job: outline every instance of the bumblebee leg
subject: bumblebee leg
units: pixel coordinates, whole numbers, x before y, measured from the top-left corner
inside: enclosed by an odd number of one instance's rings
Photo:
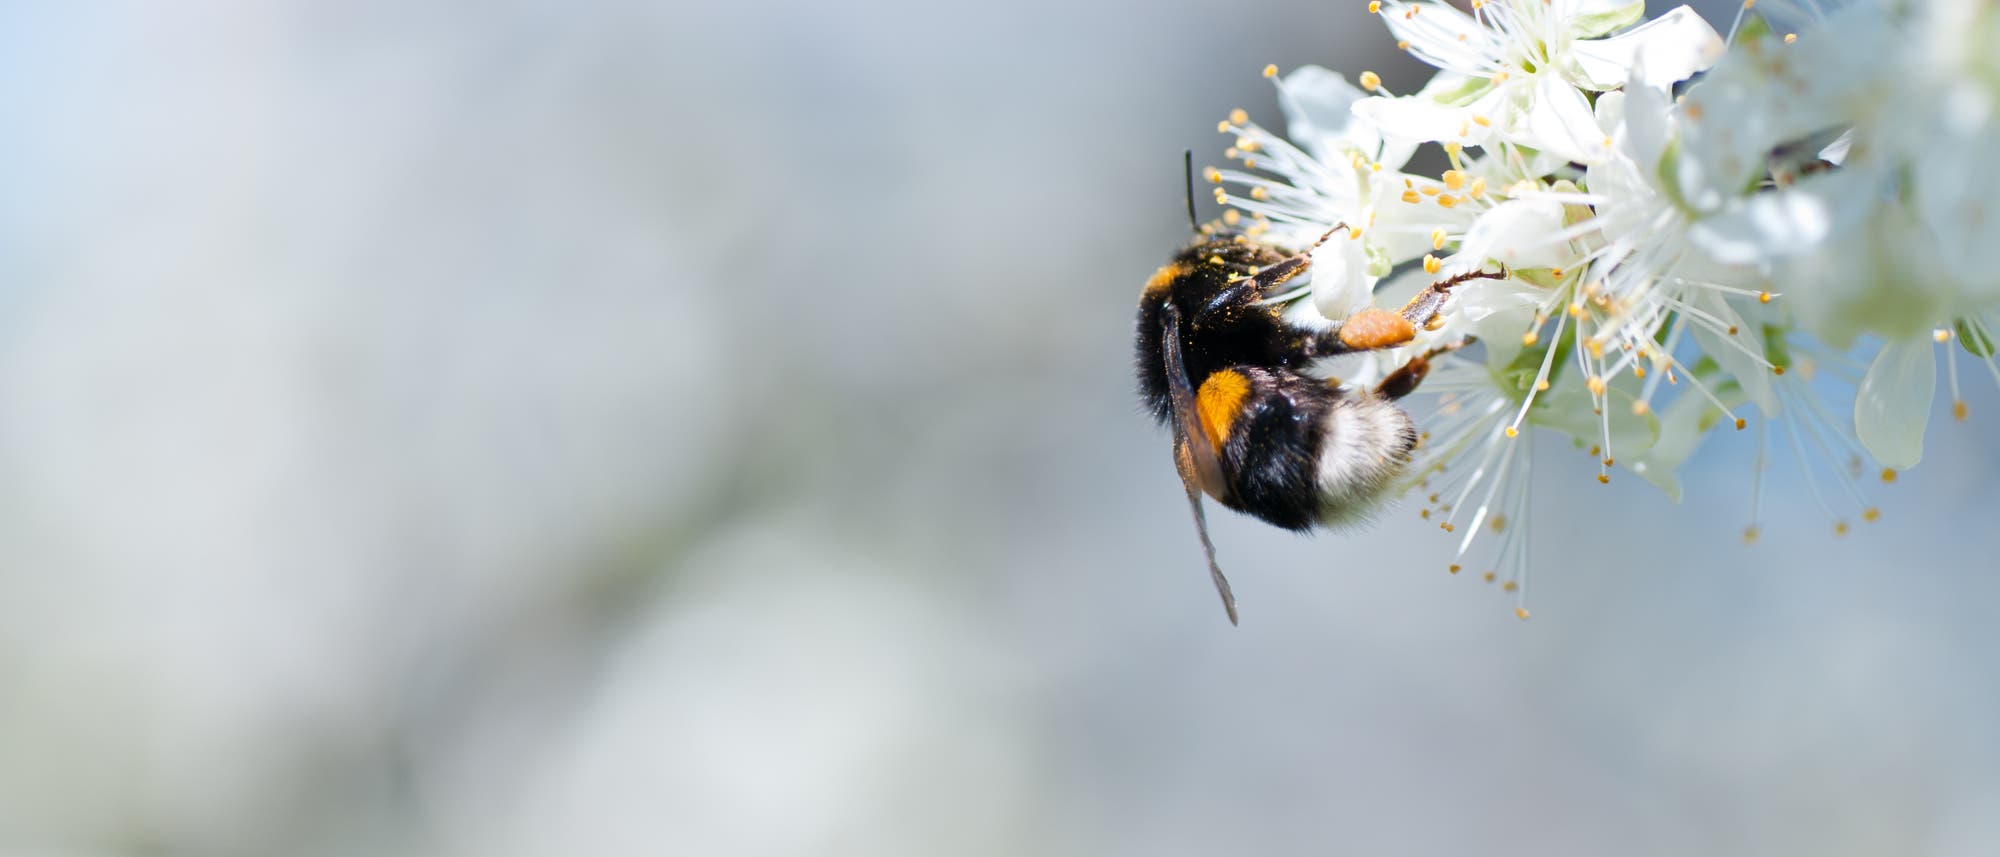
[[[1504,268],[1498,273],[1473,271],[1433,283],[1420,292],[1399,312],[1391,312],[1377,308],[1364,309],[1347,318],[1333,334],[1323,334],[1308,343],[1308,356],[1319,357],[1350,352],[1398,347],[1413,340],[1419,328],[1432,329],[1440,309],[1454,287],[1472,279],[1504,279],[1511,274]]]
[[[1232,286],[1218,293],[1194,314],[1193,324],[1198,327],[1203,324],[1207,316],[1249,299],[1262,296],[1309,269],[1311,265],[1311,252],[1326,241],[1336,232],[1347,229],[1343,222],[1326,231],[1308,248],[1237,282]]]
[[[1392,400],[1400,399],[1414,392],[1429,372],[1431,359],[1462,347],[1470,342],[1470,338],[1431,350],[1415,357],[1383,378],[1374,389],[1375,395]]]
[[[1511,274],[1504,266],[1499,273],[1491,273],[1477,270],[1458,275],[1431,284],[1421,291],[1406,304],[1399,314],[1412,325],[1429,329],[1453,287],[1474,279],[1507,279]]]

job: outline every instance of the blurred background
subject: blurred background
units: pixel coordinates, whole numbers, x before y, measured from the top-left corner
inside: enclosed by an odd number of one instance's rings
[[[1995,492],[2000,395],[1970,382],[1971,423],[1935,422],[1925,466],[1876,491],[1884,520],[1838,540],[1787,458],[1768,474],[1760,543],[1742,545],[1755,452],[1748,435],[1720,437],[1685,471],[1682,505],[1628,475],[1600,488],[1588,461],[1547,438],[1534,501],[1533,621],[1473,574],[1445,574],[1451,542],[1406,505],[1364,533],[1299,538],[1217,509],[1211,524],[1245,616],[1230,628],[1207,581],[1163,433],[1140,415],[1130,388],[1130,321],[1140,283],[1185,234],[1179,155],[1219,161],[1214,122],[1234,106],[1279,125],[1263,64],[1376,70],[1398,91],[1424,81],[1359,2],[1057,2],[433,3],[190,0],[8,7],[0,20],[0,437],[0,855],[41,855],[1992,854],[2000,840]]]

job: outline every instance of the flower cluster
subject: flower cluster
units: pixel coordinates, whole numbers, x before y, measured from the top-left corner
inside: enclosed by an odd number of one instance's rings
[[[1877,516],[1861,485],[1918,463],[1941,355],[1958,419],[1960,361],[1970,358],[2000,381],[1992,339],[2000,319],[2000,272],[1975,256],[2000,242],[2000,164],[1986,144],[2000,123],[2000,9],[1983,0],[1860,0],[1835,11],[1746,0],[1725,37],[1684,5],[1644,22],[1644,0],[1470,0],[1469,11],[1434,0],[1368,0],[1401,48],[1437,70],[1419,90],[1397,95],[1372,71],[1352,82],[1322,67],[1272,77],[1289,129],[1277,136],[1235,111],[1221,127],[1241,168],[1206,170],[1229,219],[1265,241],[1303,247],[1333,222],[1352,228],[1314,250],[1312,282],[1284,297],[1295,311],[1339,320],[1370,304],[1391,304],[1434,278],[1503,267],[1511,276],[1464,285],[1437,326],[1398,351],[1352,359],[1334,374],[1363,384],[1418,353],[1447,349],[1424,388],[1433,401],[1408,488],[1425,499],[1420,514],[1459,535],[1456,573],[1483,533],[1495,533],[1486,579],[1521,593],[1529,554],[1523,527],[1534,455],[1525,435],[1534,426],[1568,436],[1597,461],[1600,482],[1622,467],[1679,498],[1676,472],[1710,430],[1754,428],[1760,446],[1790,449],[1837,532]],[[1425,147],[1437,149],[1438,176],[1410,166]]]

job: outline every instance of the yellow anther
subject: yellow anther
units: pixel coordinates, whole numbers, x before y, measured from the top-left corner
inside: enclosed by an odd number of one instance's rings
[[[1518,590],[1518,582],[1510,580],[1502,584],[1502,590],[1510,593]]]
[[[1524,347],[1531,347],[1537,344],[1539,337],[1537,331],[1529,331],[1522,336],[1522,343]]]
[[[1759,302],[1768,304],[1771,300],[1773,296],[1769,291],[1761,291],[1758,295]]]
[[[1265,187],[1260,186],[1252,189],[1250,194],[1253,199],[1261,201],[1268,199],[1269,193]]]
[[[1236,125],[1243,125],[1247,123],[1249,118],[1245,110],[1239,108],[1237,109],[1232,109],[1228,115],[1229,122]]]
[[[1381,4],[1380,0],[1370,0],[1368,7],[1369,14],[1379,14],[1381,9]]]
[[[1456,574],[1461,571],[1461,566],[1457,564],[1449,564],[1448,569],[1449,573]]]
[[[1602,396],[1606,389],[1606,383],[1602,377],[1598,376],[1592,376],[1586,380],[1586,386],[1590,393],[1596,396]]]
[[[1745,544],[1752,544],[1756,542],[1760,535],[1760,531],[1755,525],[1745,528],[1743,535],[1743,540]]]
[[[1948,329],[1935,329],[1932,335],[1934,342],[1942,344],[1949,341],[1951,337],[1951,331]]]
[[[1788,33],[1783,37],[1783,41],[1787,44],[1795,43],[1797,39],[1796,33]]]
[[[1968,410],[1965,400],[1955,400],[1953,404],[1953,415],[1955,420],[1962,422],[1968,418]]]
[[[1484,582],[1491,583],[1496,580],[1497,576],[1494,571],[1489,571],[1483,574]]]
[[[1457,133],[1457,135],[1462,137],[1469,134],[1470,127],[1470,123],[1466,121],[1462,121]]]
[[[1490,119],[1483,115],[1476,114],[1472,117],[1472,121],[1482,127],[1490,127],[1491,123]]]
[[[1244,152],[1254,152],[1259,151],[1260,147],[1259,143],[1254,139],[1243,136],[1239,136],[1236,142],[1236,147]]]
[[[1883,483],[1892,483],[1896,481],[1899,473],[1893,468],[1886,468],[1881,471],[1880,478]]]
[[[1503,69],[1495,73],[1491,79],[1492,83],[1497,85],[1503,83],[1510,78],[1507,71]]]
[[[1608,484],[1610,480],[1608,475],[1604,474],[1600,474],[1596,477],[1599,484]]]
[[[1510,426],[1505,429],[1505,435],[1509,438],[1514,438],[1518,436],[1518,431],[1514,426]]]
[[[1216,188],[1214,192],[1214,197],[1217,204],[1227,204],[1228,200],[1228,194],[1223,188]]]
[[[1233,226],[1239,224],[1241,219],[1241,215],[1239,211],[1233,208],[1225,211],[1223,217],[1225,224]]]
[[[1780,376],[1784,375],[1786,371],[1786,367],[1782,366],[1774,366],[1772,370],[1774,374]]]
[[[1419,189],[1422,194],[1428,196],[1436,196],[1441,192],[1439,187],[1431,185],[1427,185]]]
[[[1218,122],[1217,129],[1217,133],[1228,133],[1230,129],[1230,125],[1226,119]],[[1228,157],[1234,157],[1234,154],[1228,154]]]
[[[1747,426],[1747,421],[1743,418],[1736,418],[1734,421],[1735,430],[1744,430]]]
[[[1441,250],[1447,240],[1447,235],[1444,229],[1440,228],[1434,230],[1431,236],[1433,250]]]
[[[1560,278],[1563,276],[1563,269],[1559,267],[1551,268],[1551,277]]]
[[[1421,197],[1416,190],[1405,190],[1401,195],[1402,202],[1414,204],[1421,202]]]
[[[1650,405],[1644,400],[1639,400],[1634,402],[1631,409],[1633,414],[1643,416],[1650,412]]]
[[[1644,379],[1647,374],[1647,369],[1643,366],[1634,366],[1634,374],[1635,378]]]
[[[1447,170],[1441,176],[1441,180],[1445,187],[1454,191],[1460,190],[1466,183],[1466,175],[1460,170]]]
[[[1423,258],[1423,268],[1427,274],[1436,274],[1441,268],[1441,260],[1437,257],[1427,253]]]
[[[1441,207],[1449,209],[1454,207],[1461,201],[1460,198],[1449,194],[1444,194],[1437,197],[1436,202]]]
[[[1381,81],[1379,75],[1372,71],[1362,71],[1359,76],[1358,81],[1362,88],[1368,91],[1374,91],[1380,87]]]
[[[1477,198],[1484,196],[1486,189],[1486,179],[1483,177],[1475,177],[1471,182],[1467,192],[1470,197]]]
[[[1222,180],[1222,175],[1217,168],[1211,166],[1205,168],[1204,175],[1205,180],[1211,183],[1220,184]]]
[[[1274,64],[1267,64],[1264,68],[1262,73],[1265,78],[1274,78],[1278,72],[1278,67]]]
[[[1400,40],[1395,44],[1399,50],[1408,51],[1411,45],[1410,41],[1404,40]]]
[[[1530,617],[1529,611],[1523,607],[1517,607],[1515,610],[1515,614],[1519,620],[1527,621]]]
[[[1441,529],[1448,533],[1452,532],[1456,529],[1452,523],[1447,521],[1440,524]]]
[[[1209,264],[1220,266],[1225,264],[1223,259],[1218,255],[1213,255],[1206,260]]]
[[[1443,147],[1447,155],[1455,159],[1461,154],[1463,147],[1460,143],[1454,141],[1450,141],[1443,144]]]
[[[1849,533],[1850,528],[1848,523],[1844,521],[1837,521],[1834,527],[1834,531],[1837,536],[1843,536]]]
[[[1880,519],[1880,512],[1878,508],[1870,507],[1862,512],[1862,518],[1868,522],[1874,522]]]
[[[1551,388],[1550,380],[1543,379],[1538,381],[1535,388],[1537,392],[1544,392]]]
[[[1583,311],[1583,306],[1579,303],[1572,303],[1567,306],[1567,311],[1570,316],[1574,318],[1581,318]]]

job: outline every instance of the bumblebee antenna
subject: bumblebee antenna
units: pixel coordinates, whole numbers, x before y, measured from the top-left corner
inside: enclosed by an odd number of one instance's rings
[[[1200,229],[1192,193],[1193,180],[1192,175],[1192,149],[1186,149],[1184,155],[1185,198],[1191,230],[1198,233]]]

